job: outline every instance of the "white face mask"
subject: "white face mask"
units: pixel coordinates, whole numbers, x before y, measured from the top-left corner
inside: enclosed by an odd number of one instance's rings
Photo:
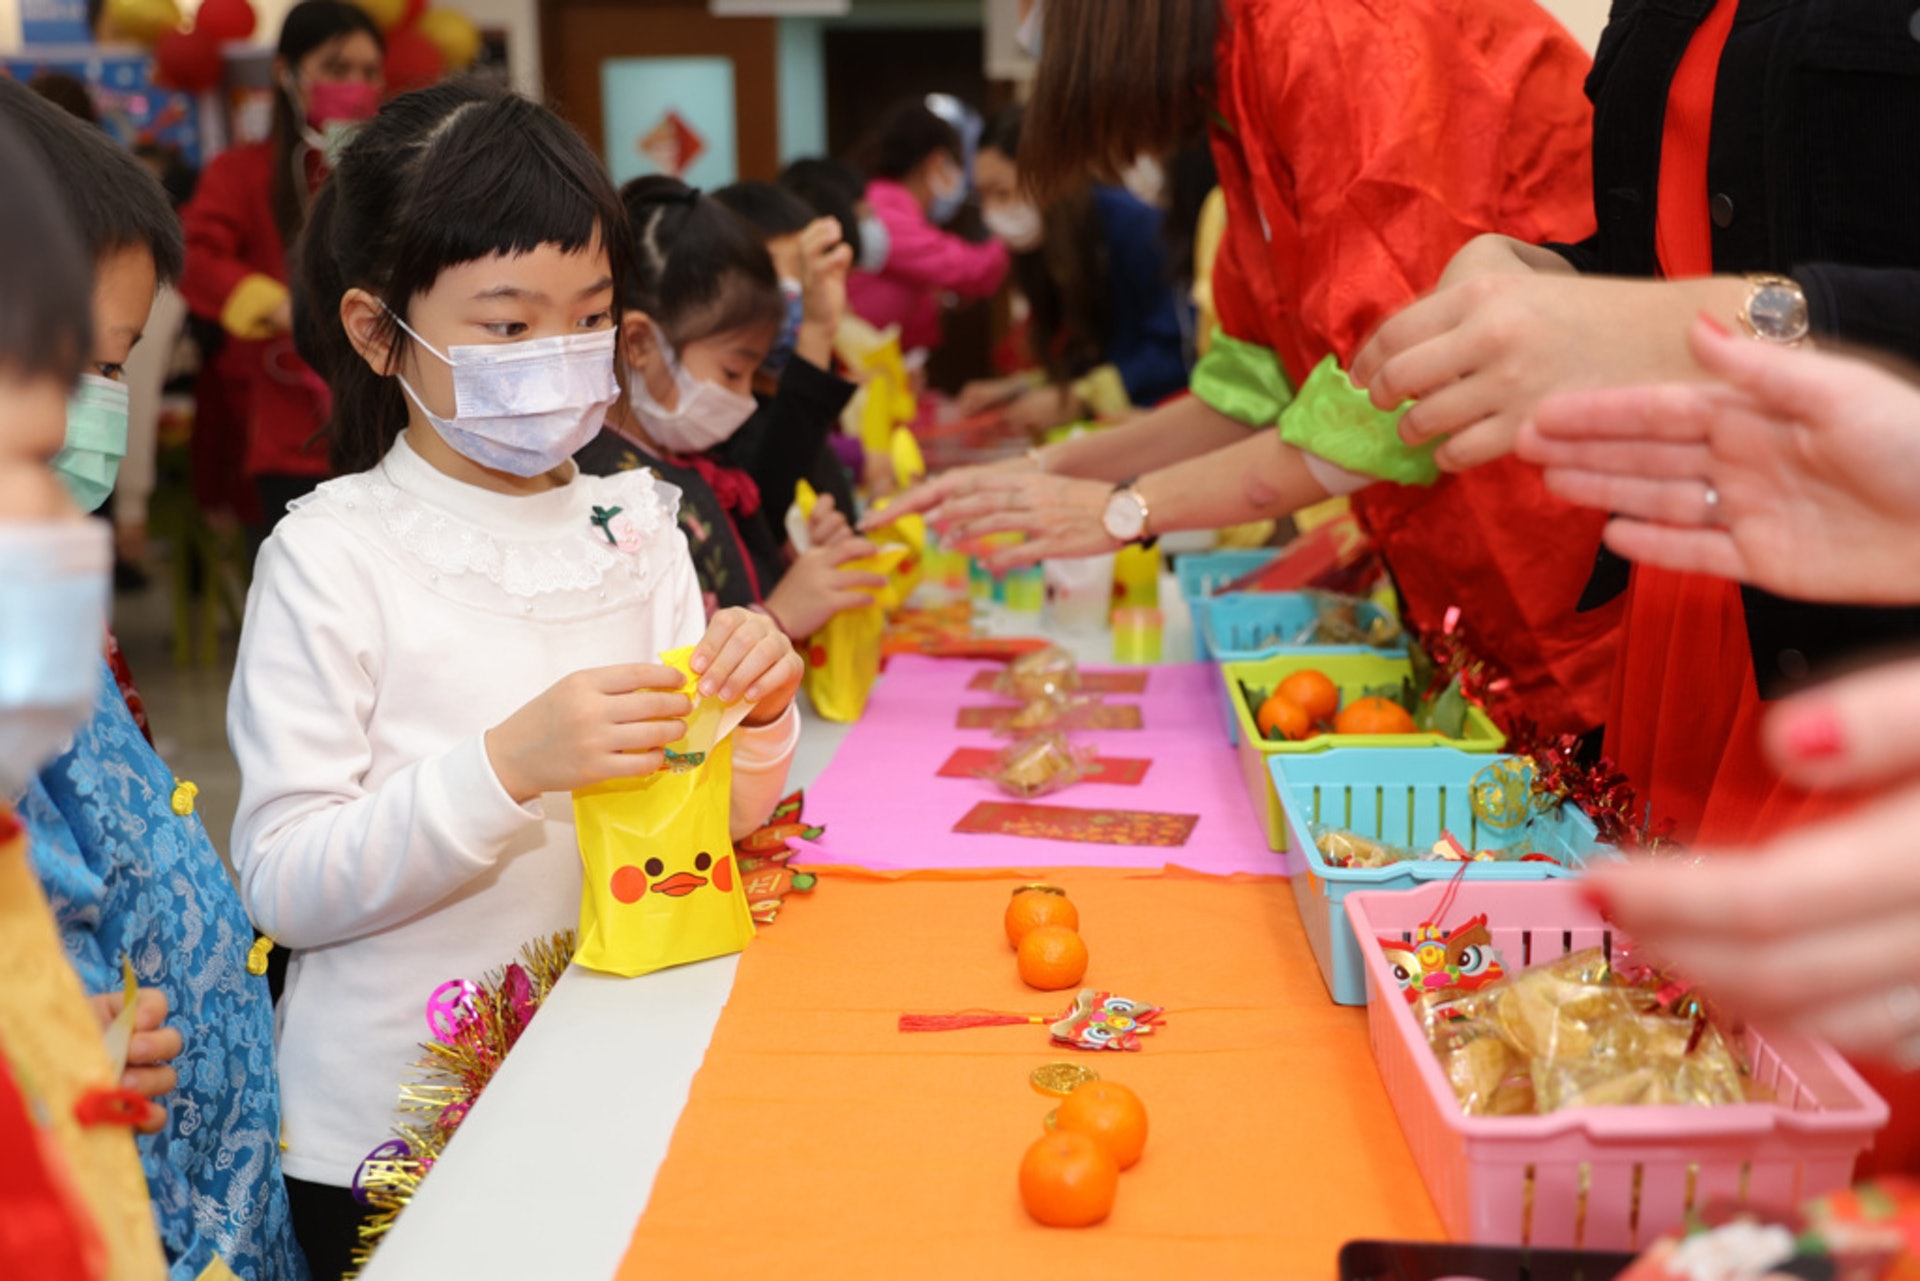
[[[104,521],[79,521],[0,523],[0,801],[16,798],[43,764],[70,746],[74,732],[91,717],[97,695],[112,562],[110,531]]]
[[[435,416],[402,376],[399,383],[443,440],[460,454],[483,467],[521,477],[538,476],[554,470],[595,437],[619,394],[613,363],[616,333],[613,329],[502,344],[458,345],[441,354],[395,315],[395,322],[427,351],[451,367],[456,414],[451,420]]]
[[[629,404],[651,440],[672,453],[684,455],[701,453],[729,439],[758,408],[755,399],[693,376],[685,368],[677,354],[655,327],[655,339],[675,382],[676,401],[673,409],[664,408],[651,394],[641,369],[629,367]]]
[[[871,214],[859,221],[860,256],[856,265],[862,271],[877,273],[884,268],[890,255],[890,228],[877,216]]]
[[[1033,205],[1025,201],[983,209],[982,218],[988,231],[1006,243],[1011,250],[1022,253],[1031,251],[1040,245],[1044,234],[1043,217]]]

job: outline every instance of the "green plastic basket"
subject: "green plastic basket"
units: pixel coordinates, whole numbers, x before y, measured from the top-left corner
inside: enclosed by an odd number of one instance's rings
[[[1238,755],[1251,803],[1263,825],[1270,849],[1280,853],[1288,850],[1287,823],[1268,765],[1272,757],[1353,748],[1408,748],[1447,747],[1466,752],[1494,753],[1505,746],[1505,736],[1479,708],[1470,706],[1460,738],[1450,738],[1433,732],[1395,735],[1337,735],[1325,732],[1300,741],[1271,742],[1261,739],[1255,720],[1257,705],[1249,706],[1241,685],[1270,692],[1291,673],[1318,669],[1340,688],[1343,706],[1370,688],[1400,685],[1412,670],[1406,657],[1367,655],[1287,655],[1249,662],[1227,662],[1219,667],[1226,694],[1239,726]],[[1288,874],[1298,874],[1305,866],[1290,858]]]

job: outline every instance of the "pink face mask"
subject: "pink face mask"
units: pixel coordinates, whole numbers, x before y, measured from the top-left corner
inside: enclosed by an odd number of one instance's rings
[[[377,86],[361,81],[317,82],[307,88],[304,95],[305,115],[308,123],[314,130],[324,130],[331,123],[358,123],[371,119],[379,110],[380,92]]]

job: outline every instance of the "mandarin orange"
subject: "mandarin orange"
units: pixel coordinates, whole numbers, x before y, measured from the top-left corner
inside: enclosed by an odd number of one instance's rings
[[[1274,693],[1261,704],[1256,715],[1256,724],[1263,738],[1270,740],[1275,739],[1298,740],[1307,737],[1312,731],[1312,720],[1307,711],[1296,702],[1282,693]]]
[[[1023,1206],[1036,1221],[1051,1227],[1086,1227],[1103,1221],[1110,1213],[1118,1186],[1119,1168],[1110,1151],[1084,1134],[1057,1131],[1043,1136],[1028,1149],[1020,1164],[1018,1182]]]
[[[1276,692],[1298,704],[1315,724],[1330,722],[1339,710],[1340,690],[1331,679],[1318,669],[1306,669],[1291,674],[1281,682]]]
[[[1106,1147],[1122,1170],[1128,1169],[1139,1160],[1147,1141],[1148,1131],[1147,1111],[1138,1096],[1124,1085],[1104,1080],[1093,1080],[1076,1087],[1058,1107],[1055,1125],[1057,1130],[1084,1134]]]
[[[1417,733],[1417,727],[1410,713],[1398,703],[1382,697],[1372,696],[1357,700],[1341,711],[1334,721],[1335,733],[1349,735],[1385,735]]]
[[[1003,921],[1009,944],[1017,948],[1029,932],[1041,926],[1058,926],[1077,931],[1079,920],[1077,910],[1066,896],[1044,890],[1026,889],[1014,894],[1004,914]]]
[[[1083,941],[1075,931],[1060,925],[1041,925],[1029,931],[1017,947],[1018,974],[1028,985],[1043,991],[1058,991],[1076,986],[1085,975],[1089,960],[1088,951]]]

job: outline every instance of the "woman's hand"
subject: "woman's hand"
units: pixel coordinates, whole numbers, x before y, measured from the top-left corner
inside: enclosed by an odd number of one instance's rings
[[[1399,427],[1410,446],[1445,437],[1435,459],[1444,470],[1461,471],[1509,453],[1520,427],[1541,399],[1555,392],[1653,380],[1681,380],[1699,376],[1684,339],[1690,322],[1702,309],[1732,318],[1743,303],[1748,285],[1737,278],[1661,281],[1619,280],[1531,270],[1482,247],[1447,283],[1387,321],[1355,357],[1350,375],[1383,411],[1413,400]]]
[[[183,1036],[178,1029],[165,1026],[170,1011],[168,999],[161,989],[144,987],[137,990],[132,1036],[121,1086],[154,1101],[178,1088],[178,1072],[170,1065],[184,1050]],[[104,1032],[120,1014],[125,1007],[124,993],[116,991],[87,998]],[[148,1113],[135,1127],[142,1133],[157,1133],[166,1123],[166,1109],[156,1103],[149,1105]]]
[[[1027,380],[1018,376],[1009,376],[1000,378],[975,380],[964,385],[955,401],[962,416],[968,417],[1012,403],[1030,388]]]
[[[800,686],[805,667],[787,637],[769,614],[731,607],[717,612],[692,655],[691,664],[701,694],[730,704],[743,698],[755,706],[743,723],[752,726],[768,725],[785,713]]]
[[[871,532],[887,525],[904,515],[929,513],[953,496],[967,491],[991,478],[1039,474],[1032,459],[1023,455],[988,464],[957,467],[926,478],[895,498],[882,510],[869,509],[858,524],[861,532]]]
[[[986,564],[994,573],[1035,563],[1048,558],[1089,556],[1115,551],[1121,545],[1108,534],[1102,521],[1114,487],[1107,482],[1050,475],[1032,471],[981,471],[948,486],[939,502],[928,510],[927,520],[940,531],[943,544],[951,548],[994,533],[1015,532],[1025,535],[1025,542],[996,550],[986,557]]]
[[[1904,790],[1855,815],[1792,834],[1757,854],[1710,857],[1695,865],[1646,862],[1593,870],[1587,881],[1624,931],[1737,1014],[1786,1020],[1853,1053],[1890,1059],[1906,1068],[1920,1067],[1920,865],[1911,855],[1911,836],[1920,812],[1920,659],[1880,666],[1784,701],[1769,717],[1764,730],[1770,757],[1785,776],[1806,787],[1850,788],[1900,781]]]
[[[635,663],[589,669],[566,676],[485,735],[486,753],[503,788],[517,803],[525,804],[546,793],[571,791],[615,778],[637,777],[658,770],[664,763],[663,748],[684,736],[692,703],[681,690],[686,678],[673,668],[655,663]]]
[[[1754,854],[1709,855],[1696,864],[1649,862],[1595,869],[1585,882],[1613,920],[1638,945],[1736,1016],[1778,1022],[1829,1040],[1846,1053],[1889,1060],[1906,1069],[1920,1064],[1920,863],[1912,857],[1912,834],[1920,823],[1920,786],[1910,785],[1898,795],[1858,814],[1794,833]]]
[[[844,568],[847,562],[876,552],[873,543],[859,537],[847,537],[810,549],[790,566],[764,604],[784,634],[797,641],[810,637],[838,613],[872,603],[874,591],[885,586],[886,579],[878,574]]]
[[[1920,389],[1865,362],[1806,350],[1787,350],[1736,337],[1702,318],[1689,334],[1694,356],[1721,383],[1638,387],[1557,397],[1542,403],[1519,439],[1520,456],[1545,466],[1548,486],[1565,499],[1617,514],[1607,529],[1607,544],[1629,558],[1678,570],[1716,574],[1804,600],[1911,604],[1920,600]]]

